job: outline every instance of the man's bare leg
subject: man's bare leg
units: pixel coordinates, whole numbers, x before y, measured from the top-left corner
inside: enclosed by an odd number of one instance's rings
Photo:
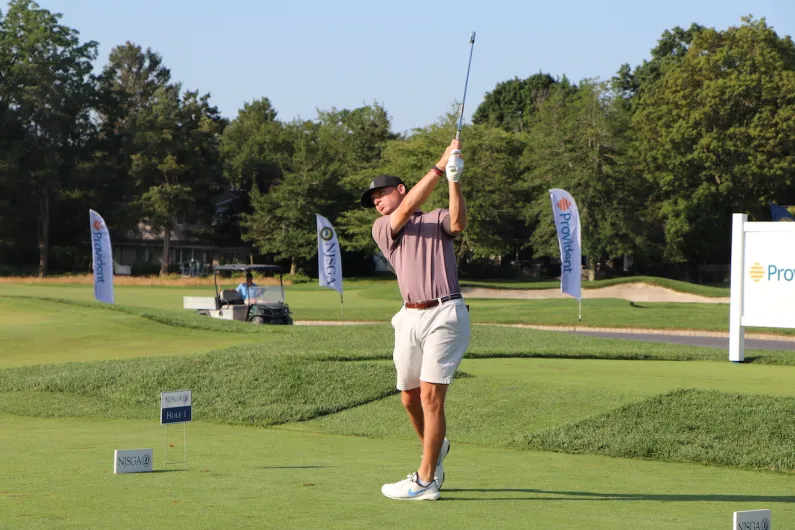
[[[421,437],[423,442],[423,458],[418,472],[420,480],[424,482],[429,482],[433,480],[437,463],[446,432],[446,422],[444,404],[447,390],[449,385],[433,383],[421,382],[420,390],[424,424],[424,431]]]
[[[421,399],[421,388],[419,388],[403,391],[402,390],[401,397],[403,405],[409,416],[413,426],[419,437],[421,442],[423,442],[424,432],[424,417]]]

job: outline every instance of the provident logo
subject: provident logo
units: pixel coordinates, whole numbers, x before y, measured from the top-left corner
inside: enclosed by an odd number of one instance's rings
[[[781,268],[774,264],[771,264],[765,267],[758,262],[756,262],[750,267],[749,272],[750,278],[757,283],[764,279],[773,282],[791,282],[795,281],[795,269],[791,268]]]
[[[558,209],[565,212],[569,209],[571,205],[571,201],[564,197],[559,200],[557,204]]]
[[[93,225],[94,229],[98,231],[102,230],[105,228],[101,221],[97,219],[95,221],[94,219]]]
[[[753,281],[757,283],[762,280],[765,274],[764,268],[758,261],[751,266],[750,271],[750,276]]]

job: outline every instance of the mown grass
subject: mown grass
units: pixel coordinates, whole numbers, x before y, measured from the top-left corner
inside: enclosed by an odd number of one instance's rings
[[[455,528],[525,528],[531,525],[565,529],[611,529],[728,528],[733,510],[772,508],[778,528],[795,526],[795,476],[694,465],[481,447],[455,441],[446,463],[447,478],[440,503],[400,503],[384,498],[379,491],[383,481],[401,479],[420,459],[417,440],[330,435],[221,425],[198,421],[188,425],[188,469],[132,475],[112,475],[112,455],[116,448],[154,447],[156,470],[163,471],[163,428],[154,420],[41,419],[0,414],[0,448],[0,528],[22,528],[257,528],[400,529]]]
[[[779,525],[795,524],[790,427],[784,424],[795,400],[795,368],[795,357],[792,352],[749,352],[750,364],[731,365],[724,350],[657,343],[630,342],[524,329],[478,325],[473,328],[473,344],[460,369],[467,374],[452,385],[447,405],[448,431],[455,447],[447,461],[446,502],[410,507],[383,499],[379,485],[416,468],[420,449],[394,390],[391,328],[388,323],[341,327],[260,327],[214,322],[181,312],[127,305],[113,309],[90,302],[66,305],[50,301],[10,298],[16,321],[0,329],[0,367],[10,352],[9,330],[34,353],[29,366],[0,370],[0,444],[5,450],[0,466],[0,523],[16,527],[113,527],[126,520],[145,528],[184,526],[195,528],[239,527],[316,528],[522,527],[542,516],[562,528],[712,528],[728,522],[732,510],[774,507]],[[189,427],[189,471],[120,477],[110,475],[112,450],[117,448],[155,447],[156,468],[162,461],[163,431],[157,420],[159,391],[192,388],[196,421]],[[171,332],[200,335],[204,349],[225,338],[252,338],[256,341],[202,354],[152,356],[152,351],[130,350],[137,359],[68,363],[81,357],[81,344],[105,330],[110,349],[119,317],[131,333],[124,341],[153,333],[165,342]],[[528,440],[579,427],[583,447],[533,450]],[[590,442],[602,437],[630,459],[554,452],[599,452]],[[665,403],[681,388],[699,388],[674,403]],[[644,461],[657,458],[710,464],[706,466]],[[761,431],[760,441],[739,446],[743,432],[751,436]],[[162,291],[151,287],[140,294],[154,300]],[[780,473],[725,469],[721,465]],[[752,453],[748,458],[731,460],[731,454]],[[744,416],[736,427],[732,411]],[[678,452],[677,438],[687,442]],[[59,321],[45,329],[50,317]]]
[[[170,311],[92,302],[0,297],[0,316],[9,316],[9,325],[0,328],[0,367],[85,360],[190,353],[190,347],[199,351],[223,348],[231,343],[242,345],[231,352],[301,356],[308,356],[322,360],[367,360],[392,358],[393,330],[388,323],[350,326],[259,326],[200,317],[188,311]],[[727,351],[715,348],[696,348],[684,345],[598,338],[513,327],[474,325],[472,342],[467,355],[472,358],[505,357],[625,359],[630,360],[727,360]],[[746,350],[746,363],[795,365],[795,355],[785,351]],[[50,323],[50,333],[43,333],[37,322],[43,319]],[[29,318],[29,325],[20,324]]]
[[[523,447],[537,450],[597,454],[627,458],[637,458],[719,465],[740,468],[795,472],[795,450],[792,443],[795,438],[795,425],[792,421],[795,410],[795,397],[777,397],[766,395],[752,395],[693,389],[680,389],[636,403],[632,403],[575,423],[528,435],[522,442]]]
[[[472,322],[479,323],[525,324],[568,326],[728,331],[729,304],[667,303],[636,303],[615,299],[588,299],[583,304],[583,322],[577,322],[577,301],[572,299],[528,300],[502,299],[472,299],[467,301],[471,308]],[[296,321],[311,320],[373,321],[388,322],[401,306],[400,297],[395,295],[396,287],[388,284],[363,287],[346,293],[343,317],[338,294],[333,291],[296,290],[288,292],[287,299]],[[111,307],[167,323],[196,322],[195,312],[182,309],[182,296],[207,296],[203,290],[150,287],[126,287],[116,289],[117,304]],[[89,303],[91,308],[98,306],[90,289],[62,286],[44,289],[33,286],[29,289],[5,289],[4,294],[11,299],[20,296],[75,303]],[[241,330],[239,323],[206,319],[208,324],[191,324],[195,329],[230,330]],[[781,334],[795,334],[794,330],[774,330]],[[157,313],[157,309],[172,311],[168,314]]]

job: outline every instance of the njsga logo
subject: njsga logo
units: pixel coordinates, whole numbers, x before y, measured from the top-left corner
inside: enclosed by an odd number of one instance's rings
[[[766,517],[762,519],[757,521],[750,521],[738,523],[737,530],[770,530],[770,520]]]
[[[325,241],[329,241],[333,238],[334,234],[333,230],[329,227],[325,227],[321,229],[320,234],[321,239]]]

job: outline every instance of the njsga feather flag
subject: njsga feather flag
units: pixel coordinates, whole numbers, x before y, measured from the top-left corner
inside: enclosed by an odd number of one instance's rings
[[[340,250],[336,232],[328,220],[322,216],[316,213],[318,245],[318,259],[319,281],[319,286],[334,289],[340,293],[340,299],[342,304],[343,284],[342,268]]]
[[[90,225],[94,280],[94,292],[96,301],[112,304],[114,303],[113,278],[113,261],[111,245],[109,233],[106,225],[102,217],[95,210],[90,210]]]
[[[561,256],[561,291],[581,301],[581,230],[579,212],[576,202],[568,192],[562,189],[549,189]]]

